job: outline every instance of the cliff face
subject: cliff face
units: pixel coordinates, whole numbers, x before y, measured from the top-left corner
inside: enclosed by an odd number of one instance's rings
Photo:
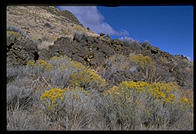
[[[174,56],[166,52],[161,51],[160,49],[151,45],[150,43],[146,42],[141,43],[136,41],[131,42],[129,41],[121,41],[117,39],[113,40],[109,36],[99,35],[83,27],[74,15],[68,11],[61,11],[53,7],[17,6],[11,6],[7,8],[7,48],[8,62],[16,64],[21,64],[25,65],[30,58],[34,60],[41,59],[49,59],[53,56],[65,55],[69,56],[73,60],[81,62],[81,63],[94,69],[101,75],[111,84],[115,85],[125,80],[156,82],[162,81],[169,82],[175,82],[183,89],[193,89],[193,63],[189,61],[186,57],[178,55]],[[140,67],[138,63],[132,60],[134,56],[144,57],[148,57],[152,62],[151,66]]]

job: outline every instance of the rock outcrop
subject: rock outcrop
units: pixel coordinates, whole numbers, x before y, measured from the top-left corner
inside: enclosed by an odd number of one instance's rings
[[[159,48],[153,46],[148,43],[128,42],[130,43],[123,42],[119,40],[105,39],[101,37],[93,37],[85,35],[86,34],[81,35],[75,34],[73,40],[69,38],[65,37],[58,38],[54,43],[54,45],[50,46],[48,51],[44,53],[47,54],[41,57],[48,60],[52,56],[66,55],[73,59],[73,60],[78,61],[85,65],[95,69],[102,65],[106,67],[105,60],[111,56],[117,54],[122,54],[127,57],[128,57],[130,53],[138,54],[142,54],[142,55],[151,57],[154,61],[154,65],[156,68],[156,72],[154,80],[161,81],[172,82],[176,82],[181,87],[190,89],[193,88],[193,67],[188,59],[180,57],[174,56],[166,52],[161,51]],[[120,83],[121,81],[128,80],[140,81],[139,80],[145,81],[144,77],[141,77],[146,73],[138,70],[132,72],[128,69],[126,70],[116,71],[108,77],[108,81],[111,81],[111,83],[116,84]],[[106,72],[110,72],[110,68],[106,68]]]
[[[26,65],[26,63],[30,60],[35,60],[39,59],[38,51],[37,46],[37,45],[34,41],[30,40],[27,38],[23,38],[20,40],[19,40],[13,35],[12,35],[7,38],[7,62],[8,62],[14,65]]]

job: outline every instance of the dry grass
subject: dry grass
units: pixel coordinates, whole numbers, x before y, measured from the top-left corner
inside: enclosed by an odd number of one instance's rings
[[[99,35],[93,32],[87,30],[87,29],[75,24],[68,22],[67,22],[65,17],[61,16],[58,16],[47,11],[38,6],[24,6],[26,7],[20,6],[8,6],[7,13],[7,23],[9,26],[13,26],[17,28],[21,28],[29,37],[36,39],[43,37],[43,35],[49,39],[54,37],[56,37],[50,41],[53,41],[58,38],[66,36],[69,36],[71,39],[72,33],[71,35],[72,32],[77,30],[81,30],[90,36],[99,36]],[[53,27],[49,28],[45,27],[44,25],[45,23],[48,23]],[[62,23],[62,22],[58,20],[64,20],[65,22]],[[74,25],[73,27],[71,26]]]
[[[160,61],[164,64],[168,64],[169,62],[166,57],[160,57]]]
[[[38,45],[38,49],[49,49],[49,45],[50,46],[54,44],[51,42],[46,41],[42,41],[40,45]]]
[[[193,73],[193,68],[187,67],[184,69],[189,72]]]
[[[193,101],[194,97],[193,99],[193,94],[194,94],[192,89],[184,89],[182,90],[181,90],[183,95],[187,97],[189,99]]]

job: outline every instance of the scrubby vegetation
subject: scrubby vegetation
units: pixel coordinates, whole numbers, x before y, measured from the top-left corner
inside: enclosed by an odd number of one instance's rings
[[[23,38],[20,36],[23,36],[25,38],[29,37],[19,28],[14,27],[10,26],[7,26],[7,36],[11,36],[12,34],[16,35],[17,40],[18,39],[19,39]]]
[[[55,56],[47,60],[40,59],[36,61],[32,60],[28,61],[27,65],[23,66],[14,66],[7,64],[7,118],[7,129],[10,130],[150,130],[182,130],[193,129],[193,105],[192,101],[184,96],[181,91],[175,83],[158,82],[130,81],[123,81],[117,85],[109,84],[106,79],[105,79],[94,70],[78,62],[74,61],[70,58],[66,56]],[[130,59],[133,64],[127,66],[138,64],[143,68],[153,66],[153,61],[149,57],[140,55],[133,55],[126,59],[121,56],[121,58],[113,56],[106,62],[108,65],[111,60],[122,62]],[[123,66],[119,66],[124,70]]]
[[[156,69],[156,68],[153,61],[151,57],[147,56],[143,56],[142,54],[138,54],[134,55],[130,55],[129,57],[130,61],[134,63],[140,67],[141,67],[141,69],[145,72],[144,79],[148,82],[156,81],[155,77]]]
[[[74,25],[74,30],[78,31],[87,32],[87,29],[86,29],[79,25]]]
[[[121,114],[121,124],[124,129],[130,129],[128,130],[137,129],[141,129],[141,125],[145,125],[146,128],[153,128],[162,129],[180,127],[184,127],[177,123],[179,120],[183,119],[186,123],[188,122],[187,118],[191,119],[191,111],[192,103],[187,98],[183,97],[178,88],[175,84],[171,83],[151,83],[151,84],[144,82],[138,81],[140,82],[127,81],[123,81],[119,86],[115,86],[105,92],[105,96],[110,96],[115,104],[117,105],[119,110],[119,114]]]
[[[6,99],[7,105],[7,129],[10,130],[193,130],[193,62],[189,61],[184,55],[172,55],[153,46],[148,42],[143,42],[128,40],[113,39],[108,35],[102,33],[99,35],[88,29],[84,28],[73,14],[68,11],[61,11],[52,6],[47,7],[19,6],[9,6],[7,9],[7,68],[7,84],[7,95]]]

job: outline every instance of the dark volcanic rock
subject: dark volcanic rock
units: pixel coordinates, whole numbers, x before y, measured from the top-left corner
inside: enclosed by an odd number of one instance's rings
[[[84,37],[85,39],[86,35],[84,32],[80,31],[77,31],[74,33],[73,40],[79,41],[78,42],[82,40],[83,40]]]
[[[104,33],[100,33],[100,36],[104,36],[105,34]]]
[[[94,37],[90,37],[80,33],[76,33],[72,42],[69,38],[64,38],[64,37],[57,39],[58,40],[54,42],[54,45],[49,47],[49,51],[51,51],[53,55],[64,55],[64,54],[70,57],[75,60],[80,62],[86,65],[89,65],[93,67],[97,67],[98,65],[102,64],[106,57],[108,57],[114,54],[115,51],[105,42]]]
[[[46,49],[42,49],[38,51],[39,59],[43,59],[48,60],[53,56],[52,52]]]
[[[178,83],[181,87],[186,88],[192,88],[193,76],[192,72],[187,72],[185,69],[191,70],[192,67],[188,61],[186,62],[184,57],[180,56],[172,56],[171,54],[162,51],[158,48],[153,46],[147,42],[142,43],[136,42],[123,42],[117,39],[113,40],[108,37],[103,36],[99,37],[91,37],[81,33],[76,33],[73,40],[64,37],[60,38],[55,41],[53,46],[50,46],[49,52],[50,51],[52,55],[66,55],[73,59],[91,67],[95,69],[96,68],[101,65],[104,65],[104,61],[109,57],[115,54],[122,54],[125,56],[129,56],[130,53],[134,53],[137,54],[141,53],[145,56],[148,56],[152,58],[157,72],[153,75],[152,81],[159,81],[174,82]],[[138,81],[140,80],[145,81],[145,71],[137,71],[131,72],[127,70],[117,71],[111,74],[107,79],[109,83],[118,84],[125,80],[131,80]],[[106,70],[107,73],[110,73],[110,69]],[[167,59],[164,63],[161,59]]]
[[[27,61],[31,59],[37,60],[38,59],[49,59],[54,56],[66,55],[76,61],[80,62],[85,65],[95,69],[100,66],[104,66],[106,70],[105,76],[107,76],[106,79],[110,84],[118,84],[123,81],[127,80],[140,81],[146,81],[146,71],[134,65],[130,66],[134,68],[131,68],[127,66],[125,70],[121,70],[117,69],[111,73],[112,68],[105,64],[105,60],[111,56],[117,54],[123,55],[127,58],[131,53],[140,54],[151,57],[153,61],[155,68],[155,73],[148,76],[152,82],[155,81],[176,82],[181,88],[188,89],[193,89],[193,66],[189,60],[186,57],[179,55],[174,56],[166,52],[161,51],[159,48],[152,46],[149,42],[140,43],[136,41],[122,41],[117,39],[113,40],[108,36],[102,35],[104,36],[94,37],[88,36],[84,33],[80,32],[76,32],[74,35],[73,40],[67,37],[63,37],[59,38],[55,41],[53,45],[49,46],[49,50],[45,49],[37,50],[36,44],[32,41],[28,39],[24,39],[20,41],[10,36],[7,41],[7,54],[9,58],[13,63],[22,64],[26,64]],[[152,68],[149,69],[152,70]]]
[[[16,65],[20,64],[25,65],[29,60],[33,60],[37,58],[34,56],[38,56],[36,55],[37,51],[38,53],[37,44],[31,40],[27,39],[24,39],[24,38],[20,40],[17,40],[17,39],[13,37],[15,36],[11,36],[7,38],[7,57],[8,61],[6,62],[10,62],[12,64]]]

